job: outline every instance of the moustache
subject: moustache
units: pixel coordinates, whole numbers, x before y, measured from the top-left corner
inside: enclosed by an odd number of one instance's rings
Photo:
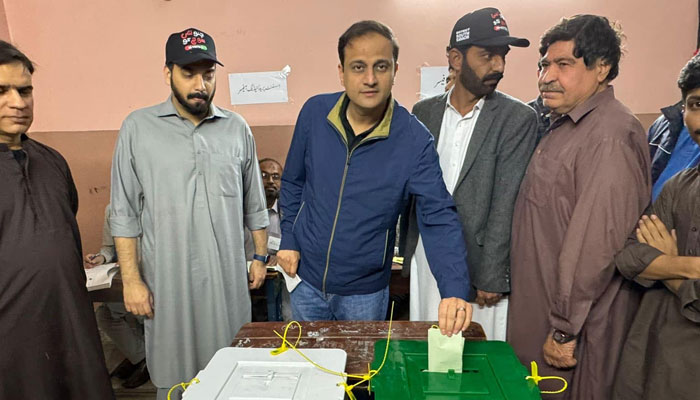
[[[197,93],[192,93],[187,96],[187,99],[194,99],[196,98],[204,100],[208,100],[209,98],[208,94],[203,93],[199,92],[195,92]]]
[[[562,88],[555,84],[542,84],[540,85],[539,86],[539,91],[542,92],[563,92]]]
[[[500,81],[503,77],[504,76],[503,73],[498,72],[487,75],[483,79],[482,77],[482,82],[484,82],[492,80]]]

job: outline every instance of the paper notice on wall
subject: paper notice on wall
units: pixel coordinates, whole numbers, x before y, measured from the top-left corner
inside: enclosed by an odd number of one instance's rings
[[[235,73],[229,74],[229,85],[232,105],[249,104],[276,103],[288,102],[287,81],[287,77],[291,70],[291,66],[287,65],[280,71],[245,73]]]
[[[446,79],[448,75],[448,66],[440,66],[438,67],[421,67],[421,76],[420,97],[421,99],[443,93],[445,92]]]

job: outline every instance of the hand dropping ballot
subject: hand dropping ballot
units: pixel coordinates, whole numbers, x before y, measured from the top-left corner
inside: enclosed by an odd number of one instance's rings
[[[457,373],[462,373],[462,367],[464,344],[464,338],[461,332],[450,337],[443,335],[437,326],[433,326],[428,331],[428,372],[442,372],[447,373],[450,369]]]

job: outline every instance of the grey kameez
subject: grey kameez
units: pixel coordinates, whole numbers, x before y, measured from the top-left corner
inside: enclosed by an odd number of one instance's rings
[[[217,350],[230,344],[240,327],[251,319],[243,234],[244,225],[251,230],[264,229],[268,224],[266,204],[253,136],[246,122],[238,114],[212,106],[210,115],[197,126],[179,116],[170,99],[159,105],[135,111],[127,117],[121,128],[114,155],[112,170],[111,215],[112,235],[116,237],[141,237],[142,275],[154,297],[154,318],[145,320],[145,333],[147,362],[152,380],[157,387],[166,388],[183,381],[189,381],[202,369]]]

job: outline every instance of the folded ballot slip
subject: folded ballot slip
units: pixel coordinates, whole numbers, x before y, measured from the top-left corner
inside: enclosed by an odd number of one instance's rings
[[[428,372],[442,372],[447,373],[450,369],[457,373],[462,373],[462,367],[464,344],[464,338],[460,332],[449,337],[442,334],[438,327],[434,326],[428,330]]]
[[[119,265],[115,263],[109,263],[96,266],[85,270],[86,278],[86,287],[88,291],[92,291],[111,288],[112,282],[114,277],[119,271]]]

